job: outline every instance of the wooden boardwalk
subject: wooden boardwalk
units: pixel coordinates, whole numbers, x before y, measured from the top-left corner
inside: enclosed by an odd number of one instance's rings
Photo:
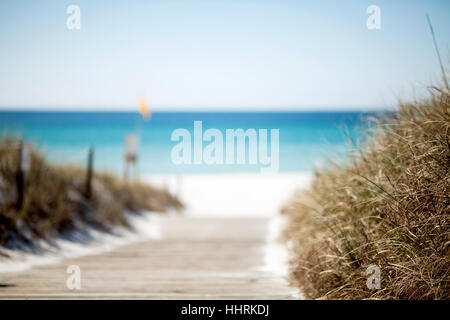
[[[162,218],[162,238],[133,244],[117,248],[112,251],[96,255],[64,260],[57,264],[36,267],[23,272],[9,273],[0,273],[0,282],[9,285],[0,287],[0,298],[65,299],[101,299],[105,298],[120,299],[288,299],[294,297],[296,290],[288,286],[284,279],[261,268],[264,264],[264,250],[268,219],[248,219],[238,218],[218,219],[192,218],[180,216]],[[78,265],[81,270],[81,290],[69,290],[66,285],[67,276],[66,270],[69,265]]]

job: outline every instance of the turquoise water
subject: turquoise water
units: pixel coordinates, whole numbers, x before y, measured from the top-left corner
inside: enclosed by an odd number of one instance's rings
[[[367,118],[372,114],[353,112],[309,112],[255,113],[239,112],[227,113],[183,112],[154,113],[150,121],[144,122],[137,113],[124,112],[15,112],[1,111],[0,116],[0,128],[8,135],[18,136],[30,141],[45,151],[51,161],[58,163],[69,163],[85,165],[87,157],[87,151],[90,146],[95,148],[94,164],[96,169],[119,173],[123,171],[124,137],[130,133],[140,133],[139,171],[142,174],[186,173],[260,172],[261,164],[239,164],[208,165],[204,164],[176,165],[171,161],[171,150],[178,143],[171,140],[171,133],[178,128],[185,128],[193,134],[193,121],[202,121],[204,132],[211,127],[220,130],[224,136],[226,129],[270,129],[279,129],[279,172],[300,171],[308,171],[323,164],[328,159],[343,161],[345,152],[349,147],[349,134],[355,141],[361,137],[361,130],[369,125]],[[270,138],[268,148],[270,151]]]

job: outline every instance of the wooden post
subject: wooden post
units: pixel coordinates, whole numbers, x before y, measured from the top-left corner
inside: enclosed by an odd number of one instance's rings
[[[25,175],[30,169],[30,162],[31,164],[30,155],[30,147],[28,142],[21,141],[19,145],[18,156],[18,161],[16,178],[17,194],[17,198],[16,207],[17,211],[21,210],[24,202],[25,192]]]
[[[85,195],[87,199],[91,198],[92,194],[91,183],[92,183],[93,165],[93,159],[94,151],[93,147],[90,147],[88,152],[88,156],[87,175],[86,180]]]
[[[23,146],[23,141],[21,141],[19,145],[18,156],[18,161],[16,177],[17,197],[16,208],[18,212],[22,208],[24,197],[24,188],[25,180],[24,173],[22,169]]]

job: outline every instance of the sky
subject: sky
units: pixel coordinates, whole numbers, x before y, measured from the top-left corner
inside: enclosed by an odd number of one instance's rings
[[[396,104],[397,100],[421,97],[427,84],[439,82],[441,74],[425,14],[431,17],[444,63],[448,65],[450,48],[450,1],[377,0],[305,1],[229,0],[225,1],[157,0],[146,1],[88,0],[57,1],[37,0],[1,0],[0,8],[0,109],[104,110],[134,110],[142,95],[154,110],[309,110],[338,110],[386,108]],[[377,5],[380,9],[381,30],[369,30],[366,25],[368,5]],[[65,11],[69,5],[79,5],[81,29],[68,30],[66,23],[69,16]]]

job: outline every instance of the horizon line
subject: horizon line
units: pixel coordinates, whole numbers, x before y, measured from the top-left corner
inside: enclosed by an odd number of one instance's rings
[[[152,108],[152,113],[192,113],[199,112],[222,113],[232,112],[237,113],[253,113],[264,112],[268,113],[311,112],[368,112],[391,111],[396,109],[397,105],[353,105],[349,106],[337,105],[284,105],[280,106],[272,105],[266,105],[218,106],[201,106],[163,105],[157,105]],[[117,108],[111,109],[111,106],[103,105],[90,106],[88,105],[80,105],[76,106],[72,105],[59,106],[53,105],[23,105],[19,106],[13,105],[0,105],[0,112],[94,112],[125,113],[138,113],[138,106],[124,105],[116,105]]]

